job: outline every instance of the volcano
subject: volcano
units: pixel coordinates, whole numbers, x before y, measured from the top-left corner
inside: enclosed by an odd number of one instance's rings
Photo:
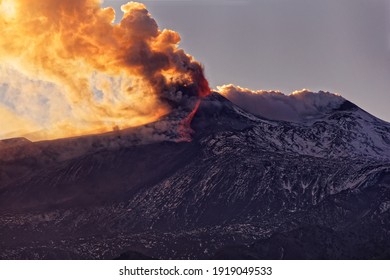
[[[135,128],[102,134],[39,142],[31,142],[23,138],[0,141],[0,259],[148,259],[389,259],[390,253],[390,124],[371,115],[346,99],[336,106],[322,108],[317,113],[293,122],[273,119],[247,111],[215,92],[202,100],[191,120],[191,139],[183,141],[173,126],[180,125],[177,113],[173,112],[154,123]]]

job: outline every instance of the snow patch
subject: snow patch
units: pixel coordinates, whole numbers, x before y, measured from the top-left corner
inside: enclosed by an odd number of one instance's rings
[[[390,201],[385,201],[387,202],[383,202],[380,206],[380,213],[382,214],[386,212],[390,209]]]

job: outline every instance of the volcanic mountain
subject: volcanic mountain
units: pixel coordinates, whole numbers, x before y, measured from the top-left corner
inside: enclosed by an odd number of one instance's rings
[[[0,141],[0,259],[106,259],[123,258],[188,259],[376,259],[390,258],[390,124],[371,115],[352,103],[339,97],[337,106],[324,107],[316,113],[294,121],[278,120],[247,111],[215,92],[203,99],[191,123],[191,130],[185,140],[175,127],[180,126],[179,113],[175,112],[155,122],[141,127],[103,134],[33,143],[23,138]]]

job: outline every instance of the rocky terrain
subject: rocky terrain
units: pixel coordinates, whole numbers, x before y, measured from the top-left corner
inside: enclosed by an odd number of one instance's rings
[[[274,120],[250,113],[232,103],[216,92],[203,100],[191,124],[191,139],[181,139],[177,129],[179,124],[174,115],[167,116],[158,122],[137,128],[104,134],[33,143],[25,139],[2,140],[0,144],[0,259],[112,259],[116,258],[145,259],[381,259],[390,257],[390,124],[378,119],[346,100],[337,108],[332,108],[298,122]]]

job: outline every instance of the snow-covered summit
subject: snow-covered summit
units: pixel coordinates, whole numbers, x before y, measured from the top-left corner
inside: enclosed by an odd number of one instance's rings
[[[276,104],[273,108],[282,106],[278,100],[288,100],[291,108],[295,108],[295,111],[290,110],[290,116],[294,115],[296,120],[282,120],[270,117],[270,113],[280,116],[284,113],[270,111],[266,118],[263,114],[256,114],[252,111],[246,110],[245,106],[234,104],[217,93],[214,93],[204,101],[198,114],[198,124],[194,123],[195,127],[201,123],[197,130],[207,129],[207,133],[213,130],[211,126],[218,127],[213,129],[218,132],[211,136],[227,142],[226,131],[234,131],[235,138],[239,140],[236,145],[245,145],[249,142],[263,150],[285,153],[293,153],[328,158],[354,158],[361,157],[390,160],[390,124],[377,118],[340,96],[325,92],[315,93],[303,91],[288,97],[280,93],[266,93],[266,97],[261,97],[270,104],[272,100]]]

